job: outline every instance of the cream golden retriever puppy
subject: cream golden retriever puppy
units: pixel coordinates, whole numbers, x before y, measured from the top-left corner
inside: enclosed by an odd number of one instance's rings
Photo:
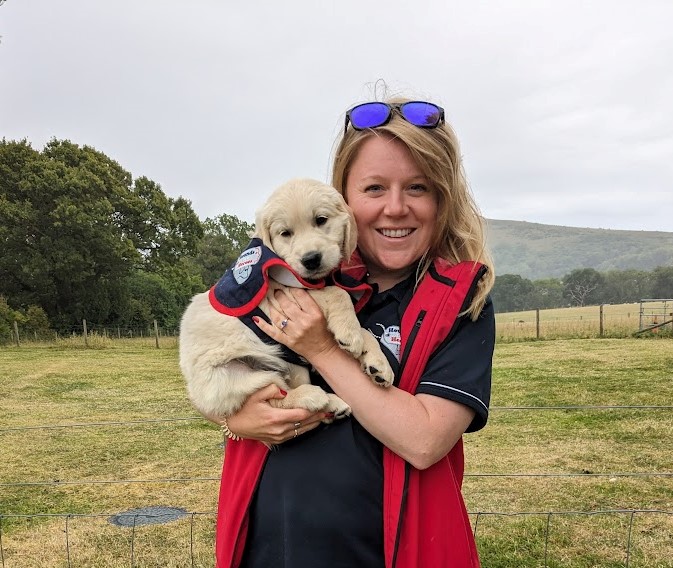
[[[231,282],[236,294],[246,292],[246,298],[255,296],[255,290],[245,290],[251,271],[267,249],[285,261],[300,278],[310,282],[325,278],[345,259],[349,259],[356,246],[356,228],[354,219],[340,194],[332,187],[310,179],[297,179],[289,182],[277,189],[257,213],[255,237],[264,245],[247,249],[212,290],[195,296],[183,315],[180,328],[180,366],[187,383],[187,389],[194,406],[203,414],[210,417],[228,416],[236,412],[251,394],[272,383],[289,393],[283,400],[269,400],[273,406],[331,412],[338,418],[350,414],[350,408],[338,397],[310,384],[308,368],[285,360],[282,356],[282,345],[263,342],[250,326],[234,315],[226,315],[214,294],[226,279]],[[393,374],[376,338],[360,327],[348,292],[334,285],[308,291],[324,313],[329,328],[342,348],[360,360],[363,371],[379,384],[389,386],[393,381]],[[285,286],[278,281],[294,280],[292,274],[273,265],[268,272],[268,289],[258,306],[267,317],[269,301],[275,303],[272,292]]]

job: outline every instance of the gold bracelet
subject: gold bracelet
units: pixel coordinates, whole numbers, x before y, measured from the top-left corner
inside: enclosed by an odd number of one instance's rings
[[[232,432],[229,428],[226,417],[223,417],[222,420],[221,429],[225,437],[237,441],[241,440],[240,436]]]

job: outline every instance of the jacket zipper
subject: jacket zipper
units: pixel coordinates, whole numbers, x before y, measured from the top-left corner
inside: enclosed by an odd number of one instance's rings
[[[405,462],[405,474],[402,498],[400,506],[400,512],[397,529],[392,561],[392,568],[395,568],[401,536],[402,526],[402,521],[407,498],[410,472],[411,465],[407,462]]]
[[[421,310],[419,313],[406,343],[404,352],[401,359],[400,367],[398,373],[401,378],[403,375],[404,369],[406,365],[408,357],[417,335],[419,331],[424,318],[427,312],[426,310]]]
[[[402,497],[399,514],[392,563],[392,568],[395,567],[400,543],[403,517],[406,504],[411,465],[405,461],[405,474]],[[421,310],[418,315],[406,343],[400,366],[399,373],[401,379],[410,353],[427,312],[426,310]]]

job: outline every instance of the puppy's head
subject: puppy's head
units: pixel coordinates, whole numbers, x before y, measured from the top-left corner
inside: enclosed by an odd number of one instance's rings
[[[306,279],[322,279],[340,264],[341,260],[350,258],[356,246],[357,236],[356,224],[353,216],[342,197],[333,187],[312,179],[296,179],[288,182],[273,192],[267,201],[258,211],[256,217],[256,235],[270,248],[283,259],[301,276]]]

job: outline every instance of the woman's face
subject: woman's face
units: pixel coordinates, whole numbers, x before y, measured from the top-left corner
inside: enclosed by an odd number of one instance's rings
[[[357,223],[359,249],[368,268],[371,281],[386,289],[403,280],[414,270],[416,263],[429,248],[433,235],[438,210],[436,193],[404,144],[388,136],[370,136],[362,143],[346,180],[345,198],[352,209]]]

